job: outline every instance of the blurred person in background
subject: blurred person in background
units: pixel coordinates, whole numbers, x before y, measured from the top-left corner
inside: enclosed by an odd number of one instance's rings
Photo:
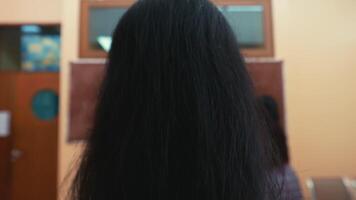
[[[267,122],[267,136],[271,139],[274,150],[276,156],[274,160],[274,168],[272,173],[274,178],[277,182],[280,187],[280,193],[281,200],[299,200],[303,199],[303,197],[298,178],[290,163],[289,153],[287,141],[287,137],[283,129],[280,124],[280,119],[278,111],[278,105],[276,101],[272,97],[268,96],[261,96],[258,100]]]

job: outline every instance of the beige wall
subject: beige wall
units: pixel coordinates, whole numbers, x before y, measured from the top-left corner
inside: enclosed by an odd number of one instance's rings
[[[354,114],[356,110],[356,77],[356,21],[356,1],[352,0],[274,0],[274,16],[276,56],[285,61],[285,82],[288,129],[293,164],[304,182],[307,177],[314,176],[356,176],[356,118]],[[60,160],[59,175],[62,179],[66,176],[74,154],[79,152],[78,146],[66,143],[68,119],[68,65],[69,61],[76,59],[78,55],[79,0],[62,0],[63,9],[62,16],[62,33],[63,39],[61,83],[61,100],[60,153]]]
[[[0,0],[0,23],[59,23],[61,16],[61,0]]]
[[[69,62],[78,59],[79,37],[79,20],[80,0],[62,0],[62,48],[61,55],[62,53],[61,66],[61,80],[60,87],[61,91],[60,114],[61,112],[60,121],[59,152],[59,169],[58,173],[59,177],[59,196],[61,200],[65,195],[70,182],[71,168],[75,163],[80,152],[80,144],[70,144],[67,142],[68,124],[68,109],[69,104],[68,100],[69,90]]]
[[[276,51],[277,57],[285,61],[285,85],[289,134],[292,160],[304,183],[306,177],[315,176],[356,176],[356,78],[356,0],[274,0],[274,14]]]

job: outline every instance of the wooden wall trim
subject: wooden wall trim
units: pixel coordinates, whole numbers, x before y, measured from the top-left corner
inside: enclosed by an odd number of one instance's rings
[[[80,141],[86,138],[93,123],[93,118],[100,85],[105,72],[105,59],[91,59],[89,60],[80,60],[71,63],[70,68],[71,85],[70,86],[70,102],[69,129],[68,142]],[[255,88],[257,96],[266,95],[274,97],[279,105],[279,110],[282,121],[281,124],[285,126],[284,90],[283,73],[283,62],[279,60],[265,59],[251,59],[246,61],[247,68],[252,78]]]

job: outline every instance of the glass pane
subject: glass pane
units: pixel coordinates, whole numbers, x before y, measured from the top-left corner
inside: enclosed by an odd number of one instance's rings
[[[226,18],[233,30],[237,38],[241,48],[258,48],[263,47],[265,42],[264,39],[264,7],[261,5],[231,5],[227,6],[223,6],[219,7],[220,10]]]
[[[32,102],[32,109],[35,116],[41,120],[51,120],[57,117],[58,113],[58,96],[56,92],[49,90],[41,90],[33,97]]]
[[[23,70],[28,72],[49,71],[59,71],[60,59],[60,25],[39,25],[33,24],[31,25],[5,26],[0,26],[0,70]]]
[[[241,48],[260,48],[264,46],[264,9],[263,5],[230,5],[226,6],[220,6],[219,8],[229,23],[237,37]],[[111,44],[111,36],[114,29],[120,18],[123,16],[127,9],[121,7],[109,8],[98,7],[90,9],[89,26],[89,41],[91,49],[103,50],[108,51]]]
[[[126,12],[127,8],[116,7],[117,8],[91,8],[90,10],[89,25],[89,37],[90,47],[94,49],[107,50],[110,48],[111,38],[113,32],[119,20],[124,14]]]

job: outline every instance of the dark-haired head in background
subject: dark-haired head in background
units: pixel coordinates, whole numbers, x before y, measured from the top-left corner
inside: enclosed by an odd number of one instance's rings
[[[260,135],[262,127],[252,86],[237,44],[234,34],[223,16],[215,6],[206,0],[141,0],[134,4],[121,19],[113,35],[113,42],[109,55],[106,76],[102,85],[93,128],[72,187],[71,199],[76,200],[245,200],[253,200],[274,199],[270,181],[269,148],[261,142]]]
[[[266,119],[267,123],[268,135],[272,140],[275,148],[275,152],[277,156],[275,158],[274,167],[277,168],[289,163],[289,152],[287,144],[287,138],[285,133],[280,123],[280,118],[279,114],[278,105],[274,98],[270,96],[261,96],[258,100],[262,108],[262,112],[264,112]]]
[[[299,200],[303,199],[303,196],[300,187],[298,178],[295,172],[289,163],[289,153],[287,141],[287,137],[280,123],[279,111],[277,102],[270,96],[262,96],[258,98],[258,102],[261,108],[261,111],[264,115],[266,119],[267,125],[267,136],[272,142],[273,147],[275,148],[274,151],[275,156],[274,158],[272,174],[275,181],[280,186],[280,192],[278,192],[281,200]]]

